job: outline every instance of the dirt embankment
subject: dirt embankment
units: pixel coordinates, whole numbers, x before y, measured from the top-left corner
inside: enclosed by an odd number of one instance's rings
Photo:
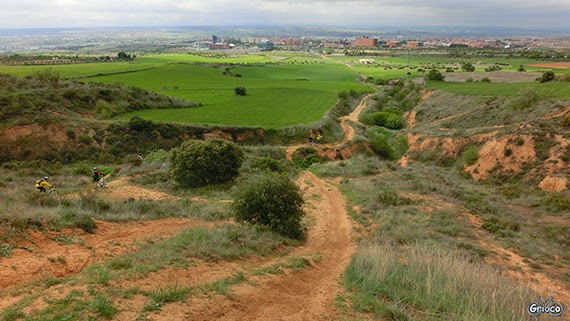
[[[507,135],[499,138],[490,140],[484,144],[479,150],[479,157],[473,165],[465,166],[465,170],[471,174],[476,179],[482,179],[487,178],[494,173],[503,172],[508,172],[517,173],[521,171],[523,165],[531,162],[536,159],[536,154],[534,148],[534,142],[531,136],[525,135],[515,136],[517,135]]]

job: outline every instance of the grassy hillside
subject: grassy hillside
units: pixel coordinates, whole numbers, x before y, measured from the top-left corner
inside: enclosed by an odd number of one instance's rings
[[[380,112],[404,113],[409,127],[398,131],[369,126],[358,128],[361,134],[368,138],[382,158],[359,156],[343,161],[312,165],[309,169],[337,183],[349,200],[349,207],[358,234],[359,248],[345,274],[344,283],[348,291],[339,297],[338,301],[349,320],[374,319],[401,320],[523,320],[529,317],[524,307],[542,293],[549,293],[562,302],[569,302],[570,279],[567,270],[570,265],[570,245],[566,240],[570,235],[570,194],[568,187],[570,152],[570,100],[542,94],[535,90],[527,90],[509,97],[469,95],[441,91],[409,90],[405,86],[400,90],[390,89],[378,94],[367,110],[373,113]],[[409,148],[402,159],[390,160],[401,141],[393,137],[405,139]],[[566,182],[554,191],[540,181],[550,176],[549,182]],[[415,101],[418,95],[423,96],[411,109],[409,103]],[[509,300],[492,301],[488,297],[501,297]],[[384,137],[383,144],[375,143],[376,137]]]

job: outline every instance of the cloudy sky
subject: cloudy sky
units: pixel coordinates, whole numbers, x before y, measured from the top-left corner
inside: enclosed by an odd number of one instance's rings
[[[548,27],[568,32],[570,28],[570,0],[385,0],[183,0],[2,0],[0,7],[0,29],[25,28],[136,26],[210,26],[233,25],[267,25],[378,26],[450,26],[505,27],[529,29],[537,27]]]

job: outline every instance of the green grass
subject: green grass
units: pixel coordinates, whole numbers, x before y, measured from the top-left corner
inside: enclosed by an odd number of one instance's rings
[[[141,70],[158,67],[164,63],[159,62],[146,61],[141,61],[106,63],[78,64],[45,66],[47,65],[35,66],[8,66],[0,65],[0,73],[6,73],[21,76],[26,76],[34,74],[39,71],[43,71],[49,68],[59,73],[62,78],[69,78],[93,76],[100,74],[106,74],[123,72]]]
[[[548,91],[550,97],[557,97],[570,98],[570,83],[565,82],[535,83],[489,83],[467,82],[450,82],[428,81],[427,86],[428,89],[437,89],[461,94],[472,95],[505,96],[512,96],[527,88],[533,88],[540,91],[544,90]]]
[[[203,124],[218,124],[248,126],[260,126],[266,128],[277,128],[301,124],[308,124],[318,120],[337,102],[337,91],[354,89],[365,92],[370,89],[355,82],[357,74],[345,66],[328,63],[329,64],[262,66],[234,68],[232,72],[240,74],[244,77],[235,77],[223,75],[223,69],[198,65],[176,64],[145,71],[89,78],[93,81],[112,83],[120,82],[126,85],[135,86],[178,98],[201,102],[203,107],[169,110],[149,110],[124,115],[130,117],[135,114],[145,118],[157,121]],[[236,96],[233,89],[238,86],[244,86],[247,91],[247,96]]]
[[[187,54],[166,54],[164,55],[156,55],[142,56],[133,61],[125,62],[101,63],[72,64],[68,65],[50,65],[28,66],[10,66],[0,65],[0,73],[7,73],[22,76],[30,75],[48,68],[58,72],[62,78],[72,78],[92,76],[103,74],[109,74],[135,71],[158,67],[173,63],[264,63],[277,61],[271,57],[264,55],[237,55],[228,57],[216,58],[205,57]]]
[[[376,245],[378,246],[361,247],[353,258],[346,272],[346,283],[349,290],[355,291],[353,298],[353,306],[361,311],[371,313],[383,319],[394,320],[418,319],[416,315],[421,315],[421,320],[520,320],[528,318],[524,307],[535,298],[531,292],[523,287],[516,286],[491,268],[479,263],[472,263],[464,256],[454,253],[444,253],[425,246],[415,245],[405,250],[388,245]]]
[[[193,91],[190,95],[202,102],[206,101],[203,106],[195,108],[150,110],[127,114],[123,117],[131,117],[135,115],[155,121],[200,124],[211,124],[234,125],[253,127],[263,127],[267,129],[284,127],[315,122],[323,116],[325,112],[333,106],[337,96],[333,93],[322,91],[292,89],[286,88],[264,89],[248,89],[248,95],[244,97],[234,95],[233,90],[228,88],[224,91],[216,90],[205,90]]]

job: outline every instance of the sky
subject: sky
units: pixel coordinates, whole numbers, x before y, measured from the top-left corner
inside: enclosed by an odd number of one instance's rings
[[[350,26],[370,27],[375,26],[448,26],[486,27],[502,27],[526,29],[541,28],[545,27],[566,32],[570,31],[570,0],[413,0],[195,0],[2,0],[0,7],[0,29],[27,28],[117,27],[176,26],[224,26],[287,25]]]

